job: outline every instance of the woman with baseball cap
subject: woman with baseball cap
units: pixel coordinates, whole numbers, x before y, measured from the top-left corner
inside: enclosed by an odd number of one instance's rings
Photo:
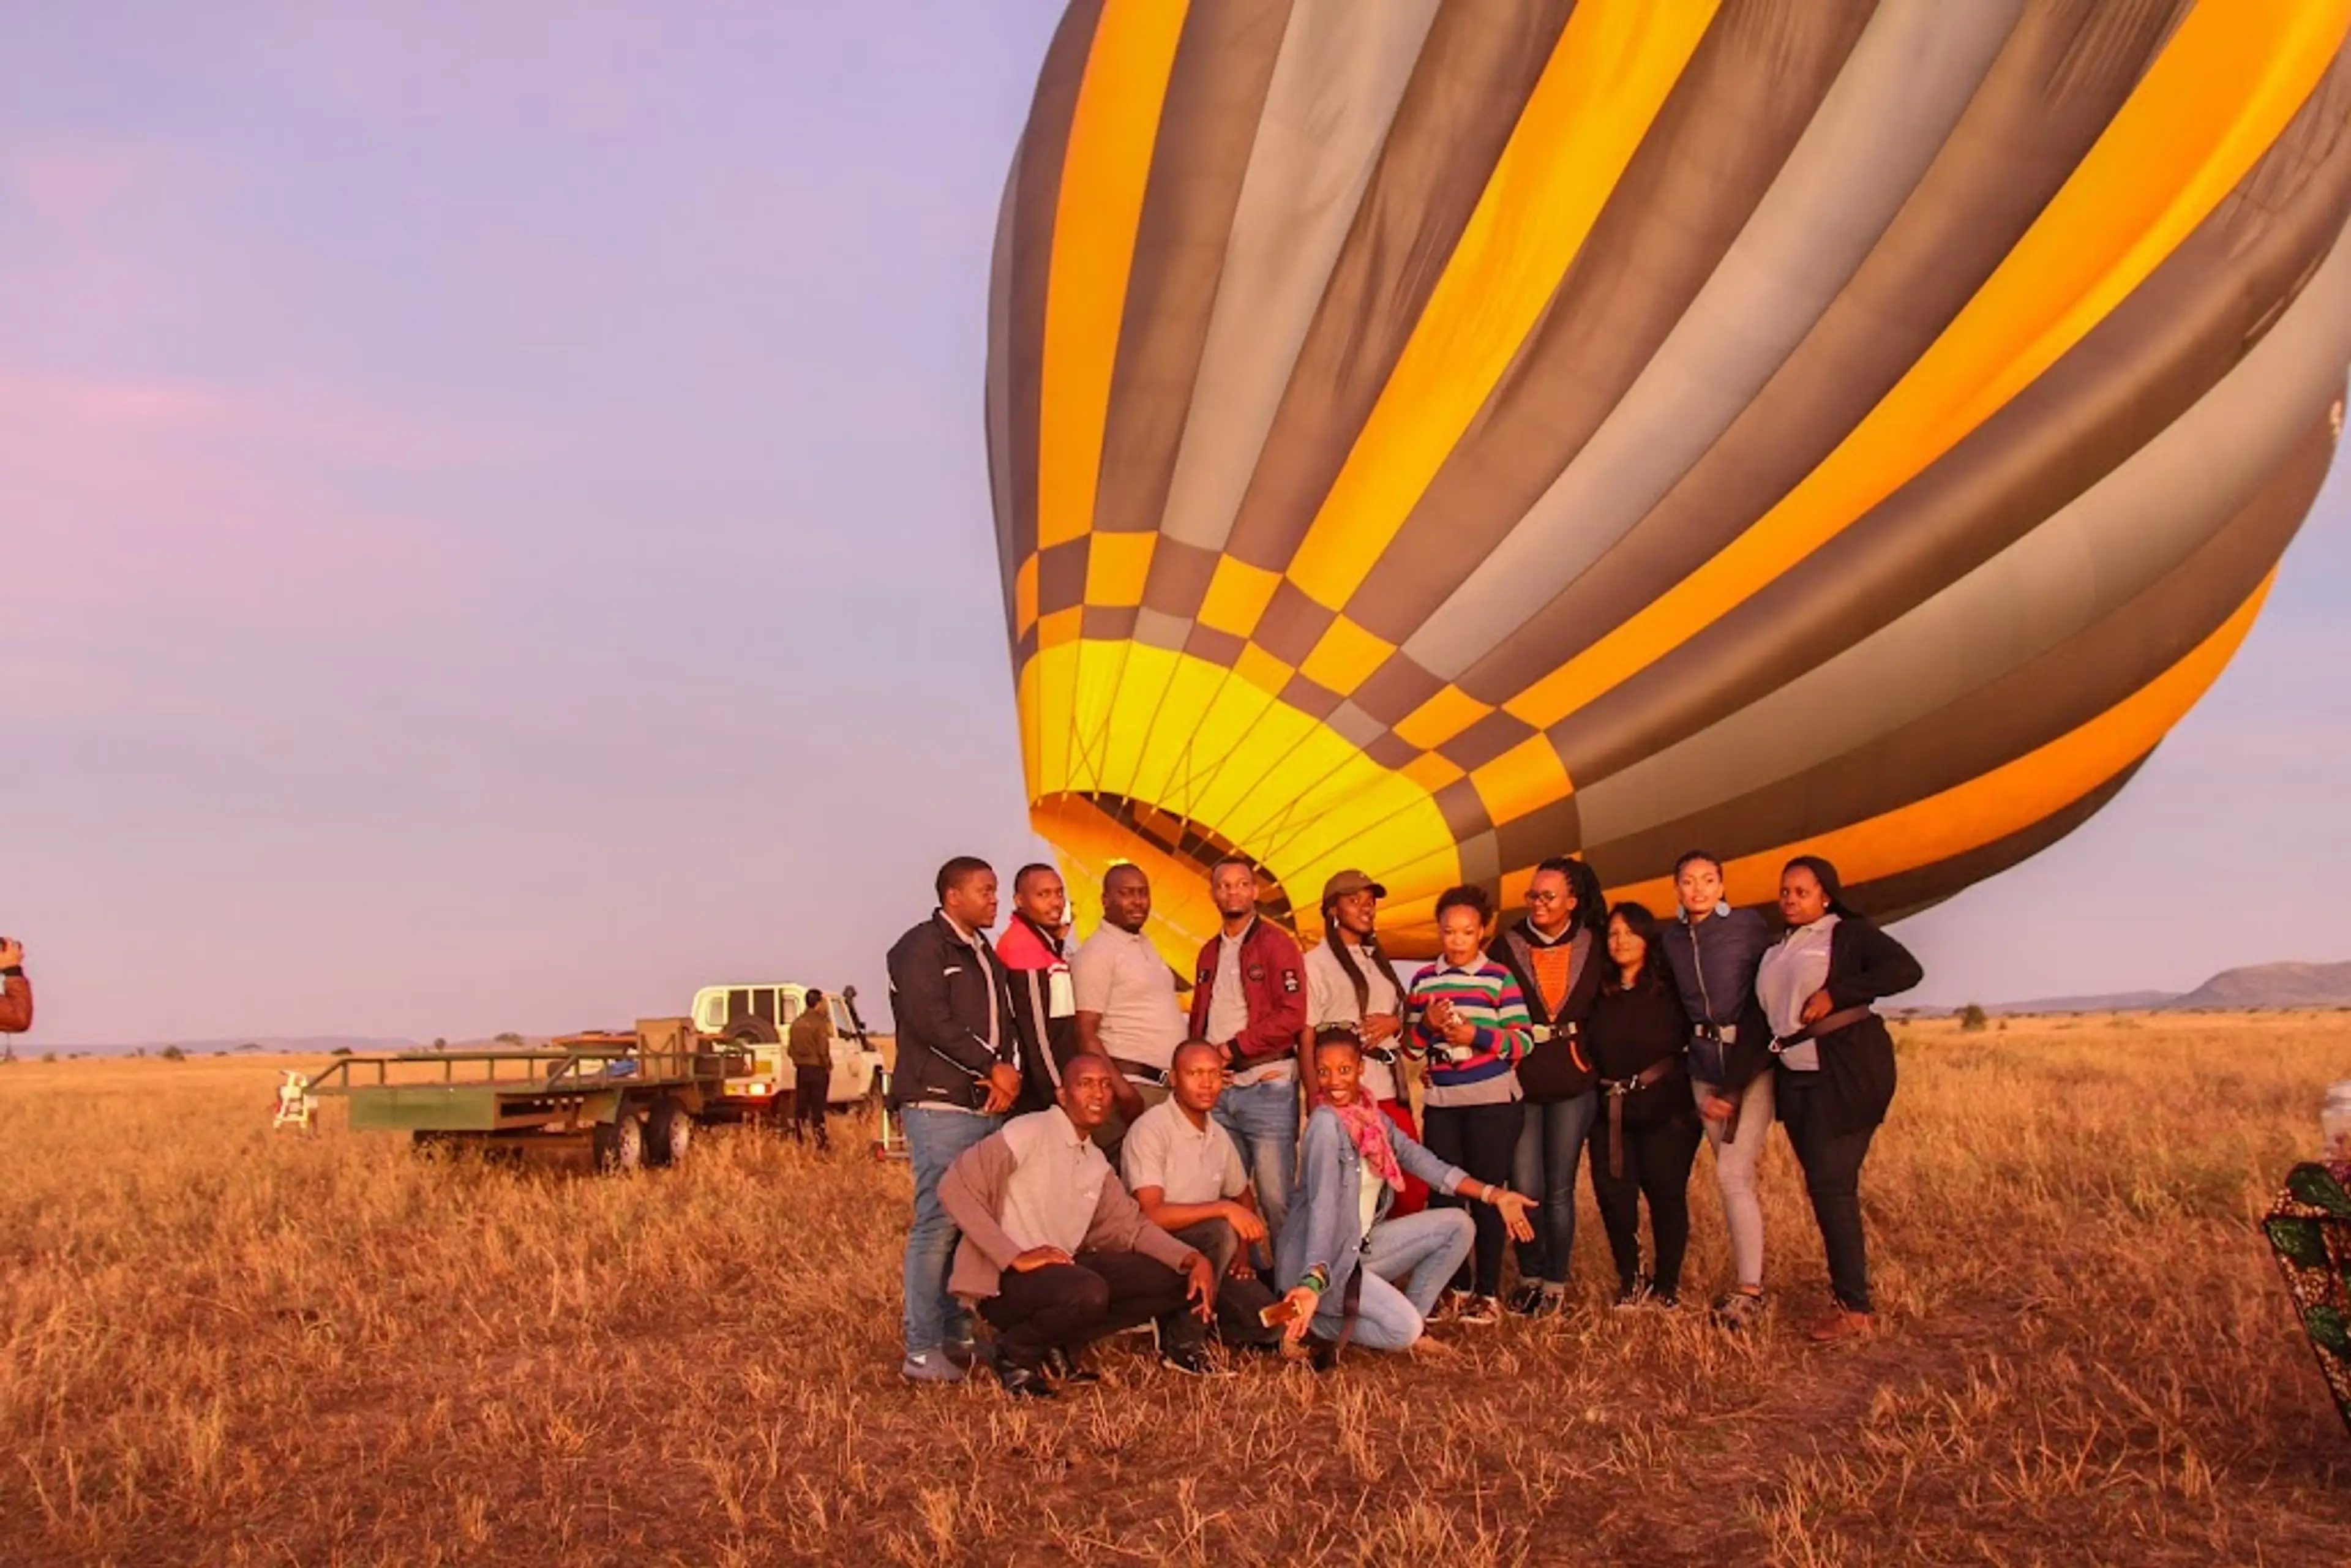
[[[1322,1030],[1342,1027],[1355,1031],[1363,1048],[1360,1092],[1411,1139],[1419,1137],[1404,1069],[1403,1038],[1406,988],[1377,940],[1377,903],[1386,896],[1386,889],[1361,870],[1349,868],[1329,877],[1321,895],[1325,939],[1307,952],[1303,962],[1308,984],[1308,1015],[1301,1055],[1311,1059],[1312,1040]],[[1416,1176],[1405,1171],[1389,1212],[1399,1218],[1417,1212],[1426,1204],[1427,1187]]]

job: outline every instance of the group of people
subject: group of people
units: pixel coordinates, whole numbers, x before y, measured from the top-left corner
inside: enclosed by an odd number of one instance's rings
[[[1712,1309],[1728,1328],[1750,1325],[1765,1304],[1758,1159],[1774,1120],[1786,1124],[1826,1250],[1833,1302],[1810,1332],[1825,1342],[1868,1333],[1875,1322],[1858,1193],[1859,1171],[1895,1090],[1893,1042],[1871,1004],[1920,982],[1912,955],[1845,903],[1833,865],[1801,855],[1781,875],[1781,929],[1725,900],[1722,862],[1693,852],[1675,867],[1679,910],[1667,919],[1632,901],[1610,907],[1593,872],[1573,858],[1548,860],[1531,874],[1522,917],[1499,932],[1486,890],[1457,886],[1437,901],[1439,955],[1406,982],[1378,942],[1381,884],[1357,870],[1334,874],[1322,890],[1322,940],[1309,950],[1260,913],[1256,868],[1236,855],[1208,873],[1222,927],[1200,950],[1186,1006],[1172,969],[1146,935],[1153,890],[1143,868],[1120,863],[1103,877],[1101,928],[1071,946],[1062,878],[1043,863],[1020,869],[1001,936],[996,873],[969,856],[940,868],[935,913],[900,938],[887,959],[899,1040],[890,1096],[902,1122],[915,1191],[904,1260],[904,1378],[956,1382],[984,1362],[1009,1391],[1037,1397],[1090,1377],[1080,1354],[1101,1336],[1152,1322],[1163,1365],[1198,1375],[1223,1370],[1209,1343],[1333,1363],[1345,1347],[1445,1354],[1429,1322],[1480,1325],[1565,1311],[1580,1170],[1586,1159],[1625,1308],[1677,1308],[1689,1230],[1688,1183],[1700,1144],[1711,1145],[1734,1274]],[[1518,1281],[1505,1301],[1502,1265],[1515,1242]]]

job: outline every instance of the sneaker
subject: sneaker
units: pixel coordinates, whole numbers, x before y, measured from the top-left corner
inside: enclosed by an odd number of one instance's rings
[[[1651,1291],[1647,1302],[1650,1307],[1660,1312],[1674,1312],[1679,1310],[1678,1295],[1676,1290],[1657,1289]]]
[[[1738,1289],[1720,1296],[1710,1306],[1716,1322],[1728,1330],[1737,1331],[1752,1325],[1761,1318],[1766,1309],[1766,1297],[1761,1290]]]
[[[1543,1310],[1545,1289],[1538,1281],[1521,1281],[1512,1291],[1507,1300],[1507,1310],[1515,1316],[1536,1316]]]
[[[950,1360],[944,1350],[936,1348],[907,1356],[903,1360],[900,1373],[901,1378],[910,1383],[959,1383],[966,1377],[965,1369]]]
[[[1477,1295],[1468,1298],[1467,1304],[1460,1308],[1454,1321],[1465,1326],[1491,1326],[1500,1322],[1502,1316],[1501,1304],[1496,1297],[1489,1295]]]
[[[1072,1352],[1063,1347],[1056,1346],[1047,1352],[1043,1368],[1049,1376],[1062,1385],[1080,1386],[1094,1385],[1102,1381],[1102,1374],[1082,1365]]]
[[[1649,1297],[1651,1289],[1646,1277],[1637,1277],[1621,1281],[1619,1290],[1613,1302],[1614,1311],[1626,1311],[1636,1309],[1645,1303]]]
[[[1043,1371],[999,1361],[996,1368],[998,1381],[1008,1395],[1024,1398],[1047,1399],[1059,1397]]]
[[[1228,1377],[1235,1375],[1221,1365],[1206,1346],[1197,1343],[1162,1347],[1158,1364],[1164,1368],[1187,1375],[1200,1377]]]
[[[1839,1305],[1833,1308],[1809,1328],[1808,1336],[1813,1343],[1823,1344],[1868,1338],[1876,1332],[1877,1322],[1874,1313],[1853,1311]]]
[[[1441,1292],[1433,1311],[1426,1315],[1426,1321],[1431,1322],[1442,1322],[1453,1321],[1458,1317],[1470,1298],[1468,1292],[1448,1287]]]

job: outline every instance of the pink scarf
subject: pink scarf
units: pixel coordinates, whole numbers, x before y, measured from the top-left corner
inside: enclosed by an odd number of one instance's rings
[[[1384,1113],[1360,1093],[1353,1101],[1344,1106],[1326,1099],[1322,1102],[1334,1111],[1370,1170],[1392,1186],[1401,1188],[1404,1177],[1389,1137],[1389,1123]]]

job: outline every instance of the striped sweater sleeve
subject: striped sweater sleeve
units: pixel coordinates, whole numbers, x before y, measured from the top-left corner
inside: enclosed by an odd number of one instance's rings
[[[1525,1058],[1532,1049],[1531,1019],[1521,987],[1504,967],[1490,964],[1486,967],[1489,977],[1498,977],[1490,1025],[1480,1026],[1474,1049],[1481,1052],[1489,1051],[1513,1065]]]

